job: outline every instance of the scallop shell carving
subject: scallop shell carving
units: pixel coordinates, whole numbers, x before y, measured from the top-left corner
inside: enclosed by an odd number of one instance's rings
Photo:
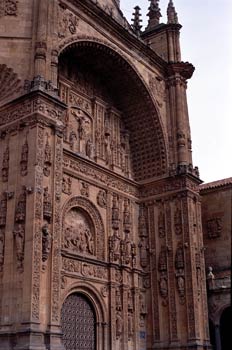
[[[13,71],[13,69],[8,67],[4,64],[0,64],[0,105],[1,105],[6,102],[11,98],[11,99],[22,90],[22,82],[19,78],[17,74]]]

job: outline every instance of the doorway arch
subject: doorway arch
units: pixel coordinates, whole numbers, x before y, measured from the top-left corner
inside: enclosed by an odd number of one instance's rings
[[[73,293],[68,296],[64,302],[62,307],[61,314],[61,323],[63,335],[63,343],[66,350],[97,350],[96,329],[96,315],[93,306],[89,300],[86,296],[80,293]]]

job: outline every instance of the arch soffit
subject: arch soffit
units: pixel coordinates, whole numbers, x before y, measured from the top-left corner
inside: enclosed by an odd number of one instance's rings
[[[65,202],[65,203],[62,210],[62,227],[64,227],[65,216],[68,212],[70,210],[73,208],[79,208],[81,209],[88,214],[92,221],[94,225],[94,228],[96,232],[97,240],[97,250],[103,260],[105,260],[105,231],[103,221],[101,216],[97,208],[91,201],[86,198],[79,196],[74,196],[70,198]]]
[[[126,63],[131,72],[136,76],[138,82],[145,90],[147,94],[155,109],[155,113],[153,113],[153,119],[155,115],[156,126],[160,128],[164,143],[164,147],[167,155],[168,155],[168,149],[167,145],[168,143],[166,135],[165,130],[159,110],[157,102],[152,94],[151,95],[150,89],[147,83],[131,60],[124,54],[122,50],[115,45],[104,40],[99,39],[94,37],[86,36],[73,36],[61,42],[56,50],[59,57],[63,53],[69,48],[76,47],[80,44],[93,45],[97,45],[112,55],[121,59],[121,62],[125,64]]]
[[[209,317],[212,322],[214,325],[218,325],[220,324],[220,320],[223,313],[227,308],[231,307],[231,306],[229,302],[225,303],[222,304],[224,305],[220,305],[217,309],[215,313],[211,316]]]
[[[96,287],[95,287],[91,284],[85,281],[74,281],[69,287],[63,295],[61,301],[61,308],[66,299],[71,295],[77,293],[82,295],[86,297],[89,301],[93,307],[96,315],[97,322],[106,323],[107,323],[107,309],[104,301],[103,298]]]

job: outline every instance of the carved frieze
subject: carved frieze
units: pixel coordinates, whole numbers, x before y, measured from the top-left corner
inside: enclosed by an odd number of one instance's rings
[[[63,270],[72,274],[76,274],[85,277],[95,278],[101,280],[107,280],[108,278],[108,269],[105,267],[99,266],[92,264],[74,260],[72,259],[62,257],[62,268]]]

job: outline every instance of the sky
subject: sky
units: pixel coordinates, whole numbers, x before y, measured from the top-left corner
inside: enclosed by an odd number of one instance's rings
[[[201,179],[205,182],[209,182],[232,177],[232,113],[229,113],[229,108],[232,101],[232,47],[231,43],[232,31],[232,22],[231,18],[232,10],[232,0],[174,0],[173,2],[178,13],[179,23],[183,26],[181,33],[182,60],[190,62],[195,66],[195,71],[193,76],[188,83],[188,103],[193,145],[193,161],[194,165],[199,167]],[[149,0],[121,0],[121,8],[130,23],[131,21],[133,9],[137,4],[141,7],[143,15],[143,23],[145,28],[147,23],[147,19],[146,15],[149,4]],[[162,14],[161,22],[166,23],[166,12],[168,0],[160,0],[160,6]]]

